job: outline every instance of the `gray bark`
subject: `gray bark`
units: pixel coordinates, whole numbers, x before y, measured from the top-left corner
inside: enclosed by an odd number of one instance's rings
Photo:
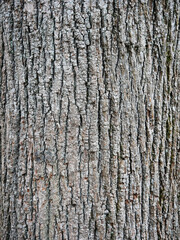
[[[1,194],[0,201],[1,210],[0,219],[1,226],[0,239],[46,239],[69,240],[116,239],[120,240],[133,239],[179,239],[179,223],[178,190],[180,163],[180,125],[179,36],[179,15],[180,6],[178,0],[130,0],[96,0],[31,0],[1,0],[0,11],[0,122],[1,127],[0,148],[0,190]]]

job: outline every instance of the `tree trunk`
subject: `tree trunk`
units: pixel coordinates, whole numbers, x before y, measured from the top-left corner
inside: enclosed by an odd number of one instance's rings
[[[178,203],[178,187],[180,164],[179,160],[180,152],[180,82],[178,78],[179,70],[179,12],[180,6],[178,0],[130,0],[103,0],[52,0],[1,0],[0,27],[0,96],[1,140],[0,144],[1,210],[0,218],[1,226],[0,239],[43,239],[70,240],[115,239],[120,240],[137,239],[178,239],[179,224]]]

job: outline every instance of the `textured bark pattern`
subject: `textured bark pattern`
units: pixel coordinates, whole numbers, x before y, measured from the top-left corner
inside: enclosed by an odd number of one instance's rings
[[[180,149],[179,143],[180,137],[180,83],[178,79],[179,69],[179,0],[173,0],[123,0],[80,0],[1,0],[0,27],[0,74],[1,152],[0,172],[1,180],[1,232],[0,239],[55,239],[60,240],[125,239],[178,239],[179,224],[178,219],[178,186],[180,165],[179,161]]]

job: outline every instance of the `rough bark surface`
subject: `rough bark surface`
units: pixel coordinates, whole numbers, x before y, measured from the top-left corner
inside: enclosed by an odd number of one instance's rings
[[[0,116],[1,120],[0,163],[0,201],[1,209],[0,220],[1,224],[0,239],[46,239],[69,240],[116,239],[120,240],[133,239],[179,239],[178,187],[180,164],[180,116],[179,45],[179,12],[180,6],[178,0],[133,0],[129,1],[125,0],[70,0],[0,0]]]

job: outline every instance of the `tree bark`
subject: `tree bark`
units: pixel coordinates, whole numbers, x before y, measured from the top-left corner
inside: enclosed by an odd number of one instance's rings
[[[0,239],[43,239],[69,240],[116,239],[120,240],[137,239],[179,239],[179,207],[180,195],[178,200],[180,164],[180,109],[179,26],[180,6],[178,0],[123,0],[63,0],[1,0],[0,13],[0,116],[1,120],[0,155],[0,194],[1,211],[0,218],[1,226]]]

